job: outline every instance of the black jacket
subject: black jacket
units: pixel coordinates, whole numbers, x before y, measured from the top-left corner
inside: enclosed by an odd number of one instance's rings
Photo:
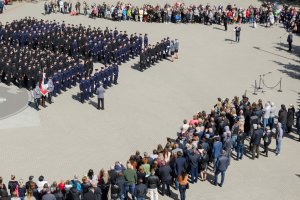
[[[95,193],[90,190],[84,195],[83,200],[96,200],[96,195],[94,194]]]
[[[262,129],[258,129],[256,130],[255,130],[252,136],[251,141],[254,145],[260,145],[261,143],[261,139],[263,136],[263,131]]]
[[[172,171],[171,167],[169,165],[165,165],[159,168],[159,172],[160,180],[163,182],[171,181],[172,177],[171,175]]]
[[[158,188],[160,182],[158,176],[152,175],[151,174],[148,178],[147,184],[149,189],[153,189]]]
[[[142,184],[138,184],[135,188],[135,197],[138,198],[146,198],[147,191],[147,187],[146,185],[141,183]]]
[[[80,193],[77,189],[76,187],[72,187],[69,191],[66,196],[66,200],[80,200]],[[59,200],[57,197],[58,193],[57,196],[54,192],[54,194],[57,200]]]

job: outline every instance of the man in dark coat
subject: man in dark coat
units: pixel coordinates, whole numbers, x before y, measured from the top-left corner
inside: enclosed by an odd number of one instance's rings
[[[260,125],[254,124],[253,123],[253,127],[254,131],[253,134],[251,138],[252,148],[252,158],[254,161],[255,157],[255,153],[257,154],[256,157],[259,158],[259,147],[261,143],[261,140],[263,136],[263,130],[258,126]]]
[[[198,153],[196,153],[196,148],[193,147],[192,151],[189,155],[188,157],[190,169],[191,171],[191,183],[193,184],[194,182],[197,183],[198,176],[199,176],[198,172],[198,168],[200,160],[200,154]]]
[[[162,195],[165,195],[165,189],[167,188],[167,193],[166,193],[169,197],[171,195],[170,186],[172,178],[171,173],[172,175],[172,170],[170,166],[165,163],[167,162],[162,162],[158,172],[159,173],[159,177],[162,185]]]
[[[187,162],[185,157],[183,157],[183,153],[180,151],[178,151],[177,154],[178,157],[177,158],[175,161],[174,166],[174,171],[177,178],[180,175],[183,169],[184,171],[186,168]],[[175,186],[177,190],[179,186],[178,181],[176,178],[175,182]]]
[[[290,106],[287,113],[287,132],[290,133],[292,132],[292,128],[294,124],[294,120],[295,110],[293,105],[290,105]]]
[[[282,126],[283,132],[284,133],[288,132],[287,131],[287,126],[286,128],[287,122],[287,112],[286,108],[284,104],[283,105],[282,103],[281,108],[278,113],[278,122],[280,122]]]
[[[89,191],[83,196],[83,200],[96,200],[96,196],[94,192],[94,188],[92,185],[89,189]]]
[[[143,181],[144,180],[140,179],[139,178],[138,183],[135,188],[135,197],[138,199],[145,199],[146,197],[147,191],[147,187],[144,183],[143,185]]]
[[[217,185],[218,181],[218,176],[221,172],[221,183],[218,185],[221,187],[223,186],[225,177],[225,173],[228,167],[229,161],[228,157],[227,157],[225,149],[224,151],[223,149],[221,157],[218,160],[216,164],[216,169],[214,177],[214,185]]]

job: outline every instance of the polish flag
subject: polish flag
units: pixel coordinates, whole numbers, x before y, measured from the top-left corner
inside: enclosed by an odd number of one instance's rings
[[[44,82],[46,74],[44,73],[43,72],[43,77],[41,82],[40,85],[40,90],[42,95],[45,96],[48,94],[48,89],[47,91],[48,84],[45,84]]]

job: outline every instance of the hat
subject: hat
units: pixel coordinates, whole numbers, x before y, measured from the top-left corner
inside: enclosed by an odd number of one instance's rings
[[[30,175],[32,176],[29,176],[29,179],[30,181],[33,180],[34,176]]]

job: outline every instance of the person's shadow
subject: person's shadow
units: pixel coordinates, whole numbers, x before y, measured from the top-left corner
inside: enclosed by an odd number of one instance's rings
[[[98,103],[92,100],[89,100],[88,104],[94,106],[96,108],[98,108]]]
[[[228,44],[236,44],[235,40],[228,38],[227,39],[226,37],[225,42],[231,42]]]
[[[137,63],[133,65],[132,64],[131,68],[138,71],[142,72],[140,69],[140,64]]]
[[[222,29],[218,27],[213,27],[213,29],[224,31],[226,30],[224,29]]]

